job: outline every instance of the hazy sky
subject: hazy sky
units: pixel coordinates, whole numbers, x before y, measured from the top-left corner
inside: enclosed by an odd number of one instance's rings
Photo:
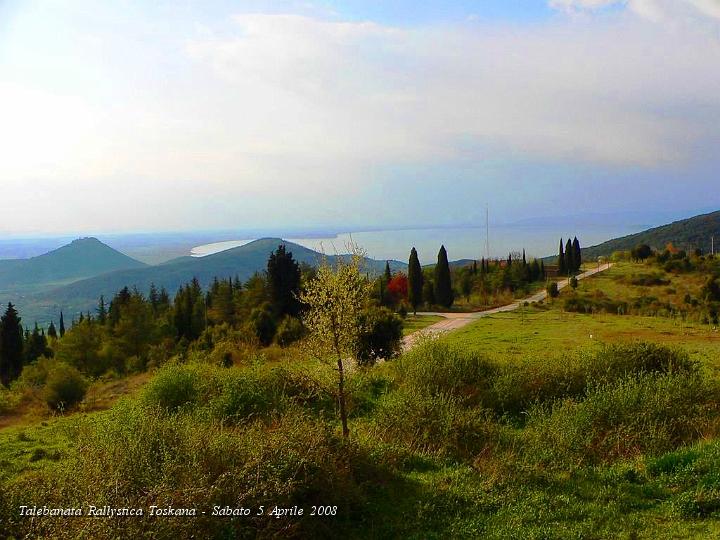
[[[720,203],[720,0],[650,0],[320,1],[171,1],[0,0],[0,229],[1,233],[359,226],[482,222],[486,203],[503,222],[533,216],[624,211],[647,207],[663,210],[707,208]]]

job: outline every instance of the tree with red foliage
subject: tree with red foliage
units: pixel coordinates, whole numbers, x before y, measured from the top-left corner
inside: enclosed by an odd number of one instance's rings
[[[408,299],[408,279],[406,275],[399,272],[394,275],[387,285],[386,291],[394,303],[395,304]]]

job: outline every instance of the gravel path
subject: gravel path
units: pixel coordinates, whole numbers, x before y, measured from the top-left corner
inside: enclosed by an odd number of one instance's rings
[[[415,344],[420,336],[427,334],[438,334],[447,332],[461,328],[478,319],[499,313],[513,311],[519,308],[522,303],[526,302],[530,303],[544,300],[547,296],[546,290],[544,290],[533,295],[516,301],[510,304],[490,309],[483,311],[463,313],[418,312],[418,315],[434,315],[443,317],[445,319],[440,321],[421,330],[405,336],[403,343],[404,350],[407,350]],[[596,268],[587,271],[575,277],[579,280],[585,279],[610,268],[613,264],[607,263]],[[558,289],[562,289],[569,285],[569,278],[558,282]]]

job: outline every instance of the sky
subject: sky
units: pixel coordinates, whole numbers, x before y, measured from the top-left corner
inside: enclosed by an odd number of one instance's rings
[[[487,205],[496,221],[511,222],[532,217],[646,211],[694,213],[720,206],[720,0],[664,0],[308,1],[185,1],[0,0],[0,231],[2,235],[227,229],[342,229],[483,223]]]

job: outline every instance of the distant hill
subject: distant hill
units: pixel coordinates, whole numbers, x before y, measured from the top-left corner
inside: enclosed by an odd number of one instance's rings
[[[591,260],[601,256],[607,256],[616,251],[629,250],[639,244],[646,244],[655,249],[662,249],[671,241],[675,247],[688,250],[699,248],[706,253],[710,252],[711,246],[711,238],[715,236],[716,251],[720,251],[720,211],[701,215],[653,228],[634,234],[611,240],[598,245],[582,249],[584,259]]]
[[[62,309],[71,314],[94,308],[100,295],[110,297],[123,287],[135,287],[142,292],[147,292],[153,283],[159,288],[164,286],[172,296],[180,286],[196,277],[203,287],[207,287],[215,277],[238,277],[243,281],[266,268],[268,257],[280,244],[284,244],[298,262],[317,265],[323,255],[306,247],[277,238],[263,238],[238,247],[203,257],[183,257],[155,266],[144,266],[102,274],[53,289],[26,300],[26,319],[37,319],[42,322]],[[366,259],[366,270],[374,275],[384,271],[385,261]],[[390,260],[392,270],[404,270],[407,264]],[[337,256],[328,256],[331,264]]]
[[[145,268],[145,264],[129,257],[93,238],[84,238],[75,240],[69,244],[39,256],[30,258],[0,261],[0,291],[10,291],[22,287],[66,283],[119,270]]]

